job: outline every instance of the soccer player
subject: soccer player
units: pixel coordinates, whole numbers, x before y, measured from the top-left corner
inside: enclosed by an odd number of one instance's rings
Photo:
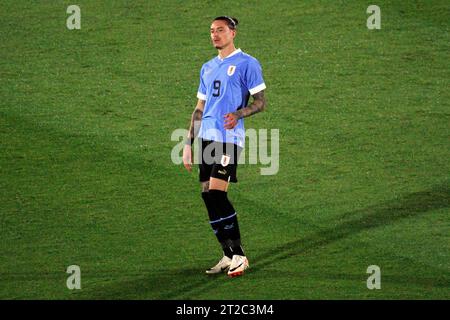
[[[230,182],[237,182],[236,172],[238,159],[245,143],[244,118],[264,110],[266,103],[264,95],[265,84],[263,79],[262,70],[258,60],[236,48],[234,42],[237,31],[238,19],[226,16],[220,16],[213,20],[210,29],[210,35],[213,46],[218,50],[218,56],[212,59],[203,65],[200,72],[200,83],[197,94],[198,101],[192,115],[189,133],[183,151],[183,164],[188,171],[192,171],[192,144],[197,135],[200,139],[201,151],[199,169],[199,174],[202,191],[202,196],[209,216],[210,224],[222,248],[224,255],[216,265],[206,271],[207,275],[226,272],[232,277],[242,275],[249,265],[242,246],[237,214],[227,195],[228,186]],[[250,94],[253,98],[252,103],[248,105]]]

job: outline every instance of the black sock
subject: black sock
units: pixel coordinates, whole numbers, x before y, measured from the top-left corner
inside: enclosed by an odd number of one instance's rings
[[[224,249],[225,241],[223,230],[223,224],[220,218],[220,216],[216,211],[213,199],[210,197],[209,192],[202,192],[202,197],[205,203],[207,210],[211,227],[218,240],[221,244]]]
[[[231,249],[233,253],[233,255],[238,255],[245,256],[245,254],[241,244],[241,240],[240,239],[236,239],[229,242],[230,244]]]
[[[238,247],[234,247],[232,248],[233,254],[244,256],[245,256],[245,254],[243,250],[242,246],[236,246]]]
[[[222,245],[222,247],[224,255],[231,259],[233,255],[233,251],[230,246],[229,246],[227,242],[221,243]]]
[[[227,240],[232,251],[232,254],[244,255],[244,253],[241,245],[239,224],[238,223],[237,215],[232,205],[228,199],[226,192],[217,190],[210,190],[209,195],[210,199],[212,199],[215,206],[215,211],[219,213],[222,224],[222,232],[221,236],[226,240]]]

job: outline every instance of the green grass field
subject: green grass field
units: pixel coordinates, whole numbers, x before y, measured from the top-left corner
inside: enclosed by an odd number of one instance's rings
[[[366,29],[368,1],[203,1],[21,1],[4,0],[0,2],[0,170],[0,299],[450,299],[450,66],[450,9],[448,1],[376,1],[381,10],[381,30]],[[211,18],[225,13],[241,20],[236,45],[259,59],[263,66],[268,104],[266,112],[246,120],[246,128],[280,130],[280,169],[277,175],[260,176],[261,165],[241,165],[238,172],[240,182],[230,188],[230,198],[238,212],[244,243],[251,267],[244,277],[230,279],[225,276],[207,277],[204,273],[222,254],[208,223],[196,172],[189,174],[182,166],[171,163],[170,153],[176,143],[169,138],[176,128],[187,128],[195,104],[200,66],[217,53],[208,40]],[[66,29],[67,9],[72,3],[81,6],[81,30]],[[367,267],[374,264],[381,268],[381,290],[370,290],[366,287]],[[80,265],[82,290],[67,289],[67,266]]]

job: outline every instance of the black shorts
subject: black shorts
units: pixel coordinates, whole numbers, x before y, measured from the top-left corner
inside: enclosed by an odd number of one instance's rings
[[[238,161],[242,148],[232,143],[225,143],[200,139],[201,148],[199,148],[200,153],[199,157],[200,162],[199,167],[199,178],[200,182],[204,182],[209,181],[211,176],[228,182],[237,182],[237,176],[236,176]]]

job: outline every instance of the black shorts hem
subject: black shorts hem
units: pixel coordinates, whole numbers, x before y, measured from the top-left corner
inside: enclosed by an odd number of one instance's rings
[[[242,148],[234,144],[229,143],[225,143],[201,139],[201,152],[200,156],[201,162],[199,165],[199,181],[204,182],[209,181],[211,177],[219,179],[228,182],[237,183],[237,171],[238,161]],[[210,157],[210,161],[206,163],[205,158],[210,150],[211,152]],[[205,156],[205,150],[209,146]]]

